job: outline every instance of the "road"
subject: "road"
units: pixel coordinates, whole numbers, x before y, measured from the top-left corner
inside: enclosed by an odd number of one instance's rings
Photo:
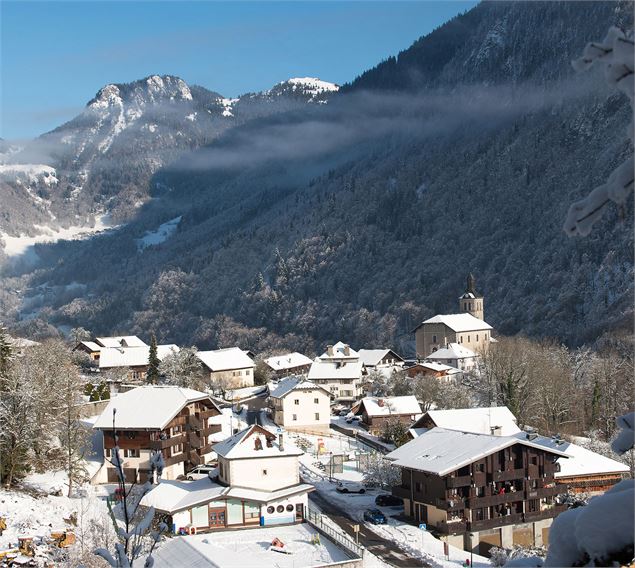
[[[382,538],[362,524],[360,524],[359,543],[376,556],[388,564],[398,567],[428,567],[431,566],[420,559],[412,556],[402,550],[392,541]],[[359,523],[338,507],[325,499],[316,491],[309,493],[309,499],[315,503],[325,515],[326,515],[332,520],[354,540],[356,536],[351,526]]]

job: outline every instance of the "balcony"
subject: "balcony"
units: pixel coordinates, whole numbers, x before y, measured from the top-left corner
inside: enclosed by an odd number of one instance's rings
[[[525,470],[522,468],[519,469],[515,469],[497,472],[493,472],[487,475],[489,476],[491,482],[499,482],[515,480],[520,479],[524,479],[526,476]]]
[[[411,488],[407,487],[399,486],[393,486],[392,489],[392,493],[394,496],[399,497],[403,499],[410,499],[411,497]]]
[[[205,410],[200,412],[200,417],[202,420],[206,420],[211,417],[217,416],[218,412],[214,409],[209,409],[211,410]]]
[[[191,415],[187,417],[187,423],[189,426],[189,430],[200,431],[202,428],[202,423],[200,419],[193,415]]]
[[[446,477],[446,488],[455,488],[460,487],[467,486],[471,485],[472,481],[471,476],[467,475],[468,476]]]
[[[442,521],[436,524],[436,528],[440,533],[445,534],[462,534],[467,532],[467,523],[462,520],[451,520],[447,521]]]
[[[523,522],[532,522],[556,517],[558,515],[569,508],[565,505],[557,505],[541,511],[525,512],[523,516]]]
[[[218,424],[212,424],[202,429],[201,434],[202,436],[206,436],[217,433],[222,431],[222,425]]]
[[[545,487],[541,488],[529,489],[526,492],[526,499],[533,499],[551,497],[555,496],[561,493],[566,492],[563,487],[553,486],[551,487]]]
[[[443,499],[437,499],[436,504],[437,508],[448,511],[452,511],[464,509],[466,506],[466,501],[458,497]]]
[[[150,440],[150,449],[155,450],[159,450],[163,449],[185,442],[185,434],[180,434],[161,440]]]
[[[198,434],[191,432],[190,432],[187,437],[188,445],[189,443],[190,448],[201,448],[203,445],[201,438]]]
[[[476,497],[471,497],[468,502],[469,508],[477,508],[500,505],[501,504],[517,501],[523,501],[525,497],[523,491],[518,491],[512,492],[488,496]]]
[[[519,514],[503,515],[495,518],[483,520],[473,521],[467,525],[470,531],[476,531],[492,529],[506,525],[520,523],[524,522],[522,513],[517,513]]]

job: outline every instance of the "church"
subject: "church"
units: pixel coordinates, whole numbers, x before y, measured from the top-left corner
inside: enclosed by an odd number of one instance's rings
[[[486,350],[492,340],[492,327],[484,321],[484,297],[476,292],[474,275],[470,274],[467,279],[466,291],[459,297],[459,313],[441,315],[437,315],[423,322],[414,330],[415,336],[417,358],[424,359],[428,357],[433,353],[454,343],[459,345],[476,353]]]

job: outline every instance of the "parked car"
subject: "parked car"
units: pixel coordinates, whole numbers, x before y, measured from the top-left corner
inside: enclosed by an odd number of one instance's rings
[[[189,481],[205,478],[211,476],[209,475],[218,465],[210,463],[198,466],[190,471],[186,475],[186,479]]]
[[[403,506],[403,500],[397,497],[390,494],[384,494],[378,495],[375,499],[375,504],[378,506]]]
[[[361,417],[360,416],[352,415],[348,415],[346,419],[346,423],[350,424],[352,423],[361,421]]]
[[[336,490],[341,493],[358,493],[362,494],[366,492],[366,489],[363,484],[356,482],[352,482],[350,481],[344,482],[341,481],[337,483]]]
[[[387,520],[384,514],[380,510],[376,509],[368,509],[364,511],[363,516],[364,520],[372,523],[373,524],[387,524]]]

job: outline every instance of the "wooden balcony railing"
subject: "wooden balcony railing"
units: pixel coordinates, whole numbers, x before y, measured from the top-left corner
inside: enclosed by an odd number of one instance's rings
[[[467,523],[462,520],[457,520],[453,521],[442,521],[437,523],[436,527],[437,531],[443,534],[462,534],[467,532]]]
[[[471,497],[468,501],[469,508],[478,508],[499,505],[504,503],[508,503],[516,501],[522,501],[525,499],[525,495],[523,491],[518,491],[512,492],[488,496],[476,497]]]
[[[468,524],[468,529],[471,531],[484,530],[491,529],[506,525],[519,523],[523,522],[523,514],[521,513],[515,514],[505,515],[490,519],[474,521]]]
[[[202,429],[202,423],[200,419],[193,415],[191,415],[187,417],[187,424],[189,425],[189,429],[191,430],[198,431]]]
[[[436,504],[437,504],[437,508],[448,511],[452,511],[464,509],[466,506],[466,500],[456,497],[455,498],[445,499],[437,499]]]
[[[547,519],[555,517],[567,509],[567,505],[557,505],[550,508],[539,511],[529,512],[525,512],[523,516],[523,522],[530,522]]]
[[[488,474],[489,480],[492,482],[498,482],[514,480],[519,479],[523,479],[527,476],[524,468],[520,468],[518,469],[514,469],[497,472],[493,472]]]
[[[467,475],[468,476],[446,477],[446,488],[453,488],[465,486],[469,486],[472,482],[471,476]]]
[[[526,499],[533,499],[549,497],[555,496],[566,491],[563,491],[563,487],[553,486],[551,487],[545,487],[541,488],[529,489],[526,492]]]
[[[176,445],[180,443],[184,443],[186,438],[184,434],[180,434],[161,440],[150,440],[150,449],[154,450],[158,450],[167,448]]]
[[[200,448],[204,445],[202,441],[200,436],[196,433],[192,432],[190,432],[187,437],[188,445],[189,443],[190,448],[194,448],[196,449]]]

